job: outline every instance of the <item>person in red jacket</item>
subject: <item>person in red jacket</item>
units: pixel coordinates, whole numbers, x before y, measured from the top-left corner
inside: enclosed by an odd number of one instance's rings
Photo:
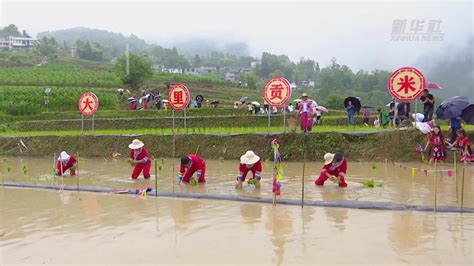
[[[243,182],[245,182],[248,172],[251,171],[253,175],[252,180],[256,180],[255,185],[256,187],[260,187],[261,176],[262,168],[262,164],[259,156],[257,156],[254,152],[249,150],[243,155],[240,158],[239,173],[235,187],[241,190]],[[250,179],[249,182],[250,184]]]
[[[63,150],[58,158],[58,160],[56,166],[56,171],[55,171],[58,176],[62,175],[69,169],[70,171],[70,175],[76,175],[77,161],[75,158],[73,154],[69,155],[64,151]]]
[[[189,183],[194,177],[193,176],[195,172],[199,183],[203,183],[206,182],[205,175],[206,167],[204,159],[195,154],[188,154],[181,158],[180,174],[178,177],[179,183],[184,182]]]
[[[128,146],[131,150],[129,157],[131,161],[131,163],[134,167],[131,177],[133,180],[137,179],[141,172],[143,171],[143,175],[145,179],[149,179],[150,177],[151,159],[149,154],[147,150],[144,146],[144,143],[137,139],[134,139],[130,145]]]
[[[450,148],[456,148],[460,149],[461,153],[461,157],[460,158],[461,162],[468,163],[474,161],[474,156],[471,147],[471,142],[464,129],[460,128],[462,129],[457,130],[457,137],[454,143],[447,143]]]
[[[347,167],[347,159],[343,156],[342,152],[337,152],[333,154],[331,153],[325,153],[324,158],[325,162],[321,172],[319,178],[314,181],[317,186],[323,186],[325,181],[328,179],[339,183],[339,187],[347,187],[347,183],[345,182]]]

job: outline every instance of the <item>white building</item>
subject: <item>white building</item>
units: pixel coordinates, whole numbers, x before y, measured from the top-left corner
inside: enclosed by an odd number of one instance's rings
[[[38,43],[38,39],[34,38],[26,37],[14,37],[11,36],[7,37],[0,37],[0,48],[7,48],[10,50],[31,50],[36,43]]]
[[[228,81],[237,81],[239,77],[239,75],[234,73],[228,72],[226,73],[225,74],[225,80]]]
[[[303,80],[301,83],[302,86],[305,87],[311,88],[315,88],[315,81],[311,80]]]

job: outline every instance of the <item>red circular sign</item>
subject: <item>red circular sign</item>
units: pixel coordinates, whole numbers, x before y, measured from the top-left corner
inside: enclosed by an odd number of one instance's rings
[[[99,106],[99,102],[98,98],[94,93],[90,92],[86,92],[80,96],[78,103],[78,108],[82,115],[86,116],[90,116],[94,115],[97,111]]]
[[[188,107],[190,100],[190,95],[189,91],[185,85],[183,84],[173,84],[168,94],[168,99],[170,106],[173,110],[180,111],[185,109]]]
[[[282,77],[277,77],[269,80],[264,87],[264,98],[266,102],[272,106],[279,107],[283,106],[287,103],[291,96],[292,91],[290,84],[288,80]]]
[[[403,67],[393,72],[388,81],[388,90],[393,97],[401,101],[405,102],[409,102],[414,100],[418,98],[422,93],[425,87],[426,80],[422,72],[412,67]]]

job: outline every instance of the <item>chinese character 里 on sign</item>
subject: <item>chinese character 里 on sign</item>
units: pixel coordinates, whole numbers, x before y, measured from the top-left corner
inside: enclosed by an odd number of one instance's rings
[[[183,84],[173,84],[169,92],[168,96],[168,100],[170,105],[173,110],[180,111],[186,109],[189,104],[190,100],[190,95],[189,91],[185,85]]]

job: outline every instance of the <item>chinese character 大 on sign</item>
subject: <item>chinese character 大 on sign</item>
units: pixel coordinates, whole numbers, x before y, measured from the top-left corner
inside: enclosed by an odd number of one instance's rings
[[[405,67],[399,69],[392,73],[388,81],[388,89],[391,95],[395,98],[401,101],[405,102],[409,102],[414,100],[418,98],[421,94],[425,86],[426,81],[424,76],[421,71],[411,67]]]
[[[278,107],[284,106],[287,103],[291,96],[291,88],[290,84],[288,80],[282,77],[278,77],[272,79],[267,82],[264,88],[264,96],[265,102],[273,106]]]
[[[190,100],[190,95],[189,91],[185,85],[183,84],[173,84],[170,89],[168,96],[168,99],[170,106],[173,110],[180,111],[185,109],[188,107]]]
[[[80,96],[78,103],[78,108],[82,115],[87,116],[93,116],[97,111],[99,106],[99,102],[98,98],[94,93],[90,92],[86,92]]]

